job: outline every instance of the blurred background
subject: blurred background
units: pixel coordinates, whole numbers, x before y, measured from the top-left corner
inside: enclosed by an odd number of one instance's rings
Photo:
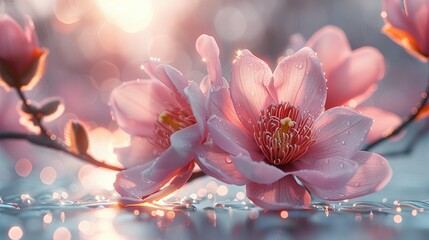
[[[113,148],[126,144],[129,139],[112,121],[108,104],[111,90],[123,82],[146,77],[140,66],[146,60],[154,58],[174,66],[190,79],[199,82],[206,73],[206,68],[195,49],[195,42],[200,34],[213,35],[219,44],[224,77],[228,78],[232,61],[237,49],[247,48],[264,60],[274,69],[278,57],[284,54],[292,34],[299,33],[307,39],[317,30],[328,24],[335,25],[343,29],[347,36],[353,49],[368,45],[378,48],[386,58],[386,73],[377,90],[363,105],[373,105],[404,116],[414,107],[425,85],[427,71],[425,65],[412,57],[380,32],[383,22],[380,16],[382,1],[368,0],[252,0],[248,1],[208,0],[16,0],[0,0],[0,14],[8,14],[22,24],[24,15],[29,15],[33,18],[41,47],[49,49],[45,75],[36,88],[27,93],[30,98],[39,101],[52,96],[59,96],[64,100],[65,112],[61,118],[47,125],[61,138],[64,126],[69,119],[79,119],[87,125],[92,139],[91,152],[98,158],[116,164]],[[0,183],[4,188],[0,191],[5,193],[29,191],[34,184],[40,190],[48,189],[57,184],[78,191],[83,186],[111,191],[115,173],[90,166],[56,152],[33,146],[25,142],[2,141],[3,151],[2,163],[4,167],[0,169]],[[16,112],[17,99],[14,92],[7,92],[0,88],[0,109],[2,116],[0,120],[0,130],[24,131],[18,123],[19,116]],[[71,187],[64,183],[79,178],[77,185]],[[16,180],[19,184],[9,185]]]

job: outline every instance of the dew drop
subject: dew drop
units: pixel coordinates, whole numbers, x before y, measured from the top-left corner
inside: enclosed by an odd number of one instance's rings
[[[228,164],[231,164],[232,162],[231,158],[227,157],[229,158],[225,158],[225,162]]]
[[[341,140],[341,144],[344,145],[346,145],[344,144],[346,143],[344,139],[342,142]]]
[[[352,122],[348,121],[346,122],[347,126],[351,126],[351,123]]]
[[[358,182],[356,183],[355,184],[354,186],[357,188],[360,187],[360,183]]]
[[[344,163],[340,163],[340,168],[344,168]]]
[[[303,65],[301,64],[299,64],[295,66],[297,69],[303,69]]]
[[[325,160],[325,163],[329,163],[330,161],[329,160]]]

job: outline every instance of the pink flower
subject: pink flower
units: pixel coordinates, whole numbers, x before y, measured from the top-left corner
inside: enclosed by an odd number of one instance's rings
[[[44,72],[45,60],[47,54],[47,50],[39,48],[38,41],[32,20],[28,17],[26,19],[26,24],[24,30],[11,18],[7,15],[0,17],[0,78],[2,83],[7,90],[9,87],[20,88],[23,90],[29,90],[39,81]]]
[[[391,169],[384,158],[374,153],[359,151],[373,121],[348,108],[342,107],[335,107],[324,112],[326,97],[326,83],[320,63],[312,49],[305,48],[280,62],[273,73],[265,63],[246,50],[241,51],[233,66],[230,85],[230,101],[221,98],[222,94],[213,94],[209,103],[212,115],[208,121],[210,136],[219,147],[231,155],[232,165],[245,177],[247,195],[255,204],[266,209],[275,209],[305,207],[310,204],[311,198],[307,189],[316,196],[325,200],[339,200],[357,197],[377,191],[386,185],[391,176]],[[225,92],[229,90],[224,87],[214,91]]]
[[[196,48],[207,64],[209,75],[201,82],[201,88],[194,82],[190,82],[178,71],[170,66],[151,62],[144,65],[145,70],[151,78],[150,79],[127,82],[113,91],[111,98],[113,114],[119,126],[132,135],[131,146],[118,150],[119,159],[127,169],[118,174],[115,184],[115,188],[121,195],[142,198],[146,200],[158,199],[169,194],[184,185],[191,175],[196,161],[209,174],[228,180],[229,175],[219,171],[211,162],[221,157],[230,157],[221,151],[209,141],[205,141],[208,135],[207,124],[206,97],[208,89],[213,86],[222,87],[224,81],[221,74],[218,46],[212,37],[203,34],[197,41]]]
[[[429,54],[429,33],[427,27],[429,23],[429,1],[425,0],[413,0],[403,1],[404,8],[401,0],[383,0],[383,10],[382,15],[385,25],[382,30],[384,34],[385,34],[411,54],[422,61],[427,61]]]
[[[362,47],[352,51],[346,36],[342,30],[334,26],[326,26],[318,31],[309,39],[305,45],[311,48],[317,53],[320,60],[327,79],[327,84],[328,88],[325,108],[328,109],[338,106],[346,105],[355,109],[363,114],[375,120],[373,126],[368,135],[368,141],[371,142],[383,136],[391,131],[402,122],[397,115],[372,106],[368,107],[362,107],[358,105],[374,93],[377,82],[383,78],[385,69],[384,60],[383,56],[377,49],[368,46]]]

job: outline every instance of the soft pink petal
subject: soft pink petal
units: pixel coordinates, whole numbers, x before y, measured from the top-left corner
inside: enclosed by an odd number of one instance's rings
[[[236,155],[247,153],[255,154],[259,152],[260,150],[256,144],[252,136],[249,135],[248,132],[243,129],[238,127],[230,122],[224,119],[217,116],[211,116],[208,121],[208,127],[211,137],[217,145],[225,151],[231,154]]]
[[[385,22],[392,24],[393,26],[402,30],[410,32],[411,29],[411,34],[415,34],[414,30],[412,29],[411,28],[411,23],[407,17],[404,11],[404,9],[402,5],[403,0],[382,0],[383,5],[383,9],[386,13],[387,15],[385,19],[384,18]]]
[[[320,115],[323,110],[326,99],[326,82],[320,62],[314,52],[309,48],[305,47],[293,55],[279,63],[273,74],[278,97],[278,102],[288,102],[294,106],[299,107],[301,112],[306,112],[316,118]]]
[[[160,154],[160,150],[155,147],[145,138],[138,137],[132,136],[130,146],[118,148],[115,149],[115,153],[118,157],[118,161],[126,168],[133,167],[145,163],[154,159]]]
[[[152,78],[157,79],[174,92],[176,99],[180,105],[185,105],[187,104],[185,95],[184,90],[188,85],[188,80],[177,70],[171,66],[152,61],[148,61],[143,64],[143,67],[146,73]]]
[[[171,146],[161,154],[147,170],[143,173],[146,178],[152,181],[160,181],[168,175],[177,171],[187,165],[193,160],[194,152],[195,147],[202,143],[202,139],[199,133],[197,123],[191,126],[180,130],[171,135],[170,139],[171,143]]]
[[[344,32],[340,28],[331,25],[327,25],[319,30],[313,34],[307,42],[306,45],[314,50],[319,58],[323,65],[323,69],[327,75],[336,68],[349,56],[351,52],[351,48],[348,42],[348,40]]]
[[[427,56],[429,53],[429,42],[428,44],[429,36],[428,37],[429,29],[429,2],[426,0],[413,0],[411,1],[404,1],[405,9],[407,13],[407,16],[413,23],[414,28],[417,33],[416,38],[421,51]]]
[[[25,24],[24,31],[29,44],[30,42],[33,49],[39,48],[39,44],[38,39],[33,21],[31,17],[27,15],[26,17],[25,15]]]
[[[235,111],[232,100],[230,94],[229,89],[224,87],[219,88],[212,88],[208,95],[209,99],[208,106],[209,116],[214,115],[219,116],[217,117],[223,118],[229,121],[233,124],[241,127],[242,125]],[[241,128],[245,129],[244,126]]]
[[[207,141],[202,145],[198,146],[194,149],[195,151],[195,159],[201,169],[207,174],[211,176],[228,184],[243,185],[247,182],[245,177],[240,173],[232,162],[230,155],[222,150],[215,144],[211,141]]]
[[[372,124],[372,119],[364,116],[351,109],[343,107],[335,107],[337,108],[332,108],[323,113],[315,122],[313,126],[313,130],[316,135],[315,143],[310,147],[306,153],[301,159],[301,161],[308,161],[310,164],[315,158],[323,159],[338,156],[344,158],[351,158],[362,146]]]
[[[112,93],[110,103],[112,107],[113,116],[120,127],[132,135],[145,136],[149,136],[153,134],[153,129],[155,124],[158,120],[160,112],[170,107],[178,107],[176,102],[173,96],[173,92],[157,80],[140,80],[127,82],[116,88]]]
[[[287,176],[274,183],[270,184],[266,184],[248,183],[246,189],[247,197],[260,207],[269,210],[289,209],[290,208],[296,209],[297,208],[304,208],[308,207],[311,201],[311,197],[304,187],[300,186],[295,180],[293,176]]]
[[[194,82],[192,81],[189,85],[189,86],[184,89],[185,94],[190,105],[194,116],[197,122],[201,136],[201,138],[205,138],[208,133],[207,132],[207,123],[206,118],[207,114],[206,109],[206,99],[198,85]]]
[[[354,176],[342,186],[337,188],[332,189],[320,188],[310,184],[305,185],[311,192],[311,193],[320,198],[326,200],[340,200],[354,198],[369,194],[381,190],[389,181],[392,175],[392,171],[386,159],[375,153],[363,152],[359,152],[351,159],[357,162],[359,166]]]
[[[372,107],[360,107],[356,109],[361,112],[362,115],[372,118],[374,122],[370,131],[368,135],[367,141],[370,143],[380,138],[385,136],[394,130],[398,126],[400,125],[402,121],[400,117],[392,112],[388,112],[378,108]]]
[[[330,72],[326,71],[328,91],[326,106],[327,109],[337,106],[341,106],[349,100],[366,93],[367,89],[378,82],[384,76],[385,68],[383,55],[376,49],[372,47],[363,47],[356,50],[337,67]]]
[[[234,105],[238,117],[243,124],[249,131],[253,131],[253,124],[255,124],[260,115],[260,111],[265,108],[274,101],[271,97],[266,87],[272,79],[272,75],[271,71],[265,62],[256,57],[248,50],[243,50],[234,63],[232,68],[230,88],[232,101]]]
[[[200,55],[206,63],[210,81],[212,86],[222,86],[223,82],[220,60],[219,59],[219,49],[214,37],[203,34],[197,39],[196,44],[196,48]]]
[[[318,187],[326,189],[330,189],[335,188],[341,186],[351,178],[355,173],[358,166],[357,162],[339,157],[331,157],[333,158],[321,159],[314,159],[312,162],[308,161],[297,161],[293,162],[291,168],[295,171],[286,171],[289,173],[294,175],[301,181],[306,185],[308,183]]]
[[[117,175],[116,180],[114,184],[115,189],[120,195],[138,198],[142,198],[146,200],[153,200],[158,199],[171,193],[175,190],[179,188],[184,185],[191,175],[194,165],[193,163],[187,165],[180,169],[176,172],[164,176],[164,178],[157,181],[152,181],[146,178],[142,173],[147,170],[151,163],[147,163],[119,172]],[[164,186],[170,181],[172,181],[168,187]]]
[[[286,173],[280,169],[272,165],[268,164],[260,159],[253,159],[248,155],[244,154],[240,154],[236,156],[231,156],[231,159],[238,171],[248,179],[249,181],[261,184],[270,184],[277,181],[282,178],[288,175],[288,173]]]

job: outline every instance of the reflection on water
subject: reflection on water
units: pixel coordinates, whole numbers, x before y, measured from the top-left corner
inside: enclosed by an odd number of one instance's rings
[[[307,238],[330,239],[352,233],[359,239],[391,238],[398,235],[417,236],[429,230],[426,222],[428,221],[429,201],[395,201],[391,203],[385,202],[361,201],[357,202],[347,201],[334,203],[314,202],[309,209],[300,210],[266,211],[256,207],[246,198],[242,199],[239,193],[241,189],[229,189],[230,194],[225,197],[213,192],[214,182],[208,178],[200,181],[205,183],[207,194],[199,194],[196,198],[174,196],[155,203],[144,203],[135,199],[123,198],[112,192],[101,194],[89,194],[75,201],[69,200],[68,192],[54,192],[35,195],[25,194],[2,197],[0,205],[0,234],[11,239],[34,239],[34,235],[41,239],[203,239],[272,239]],[[238,195],[240,199],[233,197]]]

